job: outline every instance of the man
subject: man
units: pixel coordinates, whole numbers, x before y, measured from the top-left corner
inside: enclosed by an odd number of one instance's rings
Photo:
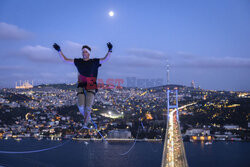
[[[66,57],[63,53],[60,48],[60,46],[55,43],[53,46],[59,53],[61,57],[62,57],[64,61],[71,63],[75,65],[78,71],[78,76],[77,95],[78,99],[77,101],[77,105],[80,111],[84,117],[84,125],[86,129],[90,120],[90,116],[91,108],[93,104],[94,100],[94,97],[98,90],[97,84],[96,79],[97,81],[98,69],[102,63],[107,61],[111,55],[113,46],[110,42],[107,43],[108,51],[104,58],[96,58],[90,59],[91,48],[90,47],[86,45],[82,46],[82,54],[83,58],[78,58],[70,59]]]

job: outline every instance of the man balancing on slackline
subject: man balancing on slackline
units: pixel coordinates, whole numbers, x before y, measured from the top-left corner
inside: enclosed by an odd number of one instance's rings
[[[77,95],[77,99],[78,97],[77,104],[79,110],[84,117],[84,124],[85,128],[89,128],[87,126],[90,120],[90,116],[91,108],[94,102],[94,98],[96,93],[97,93],[98,89],[96,79],[97,81],[98,69],[102,63],[108,60],[111,54],[113,46],[112,46],[111,42],[107,43],[108,51],[104,58],[97,58],[89,59],[90,55],[91,49],[90,47],[86,45],[82,46],[82,54],[83,58],[78,58],[70,59],[66,57],[65,56],[61,50],[59,46],[55,42],[53,46],[59,53],[64,60],[65,61],[71,63],[75,65],[78,71],[78,76]]]

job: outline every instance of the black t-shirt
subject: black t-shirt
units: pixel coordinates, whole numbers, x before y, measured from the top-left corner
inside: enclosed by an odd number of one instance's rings
[[[81,76],[80,77],[82,78],[86,77],[87,78],[91,78],[93,81],[93,77],[96,81],[98,74],[98,69],[101,65],[100,63],[100,59],[96,58],[93,59],[89,59],[88,61],[85,61],[81,58],[75,58],[74,61],[75,66],[76,66],[78,71]],[[79,77],[78,75],[78,87],[81,86],[86,86],[87,82],[85,81],[80,81]],[[95,83],[96,85],[96,82]]]

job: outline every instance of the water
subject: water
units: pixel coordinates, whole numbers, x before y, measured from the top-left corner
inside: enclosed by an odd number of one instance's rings
[[[130,153],[124,156],[118,155],[127,151],[133,143],[117,143],[107,144],[100,142],[89,142],[86,145],[84,141],[70,141],[70,142],[58,148],[48,151],[38,153],[26,154],[0,154],[0,166],[17,167],[23,166],[28,167],[28,166],[49,167],[65,166],[76,167],[110,167],[108,166],[117,167],[152,167],[160,166],[161,162],[163,147],[163,143],[158,143],[138,142]],[[231,143],[223,142],[215,142],[211,145],[205,145],[201,143],[194,143],[184,142],[189,167],[219,167],[223,166],[230,167],[249,167],[250,165],[249,157],[250,153],[250,143],[244,142],[235,142]],[[34,139],[24,139],[19,142],[12,140],[0,140],[0,150],[22,151],[40,149],[46,148],[60,144],[65,141],[58,141],[42,140],[38,141]]]

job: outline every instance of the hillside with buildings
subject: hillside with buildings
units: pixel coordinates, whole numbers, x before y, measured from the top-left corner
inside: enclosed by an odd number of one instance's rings
[[[166,91],[167,87],[172,88],[178,87],[179,94],[178,98],[179,106],[191,103],[195,104],[179,110],[181,130],[183,137],[188,140],[202,140],[208,138],[200,138],[200,136],[210,136],[211,139],[226,140],[249,140],[249,122],[250,94],[247,92],[237,92],[206,90],[196,88],[177,85],[168,85],[149,88],[133,88],[111,89],[101,89],[98,91],[92,111],[92,117],[96,124],[103,134],[107,134],[112,131],[109,137],[120,136],[128,136],[125,138],[134,138],[141,120],[145,129],[140,128],[140,132],[137,138],[160,139],[164,139],[166,122],[166,113],[167,109],[166,96]],[[25,89],[8,88],[1,89],[0,96],[0,137],[6,138],[16,136],[20,137],[24,136],[41,137],[56,137],[60,138],[72,135],[76,130],[81,128],[83,122],[83,118],[76,105],[76,84],[52,84],[50,85],[40,85]],[[78,136],[82,138],[90,137],[100,138],[96,131],[84,131]],[[169,101],[174,101],[174,94]]]

